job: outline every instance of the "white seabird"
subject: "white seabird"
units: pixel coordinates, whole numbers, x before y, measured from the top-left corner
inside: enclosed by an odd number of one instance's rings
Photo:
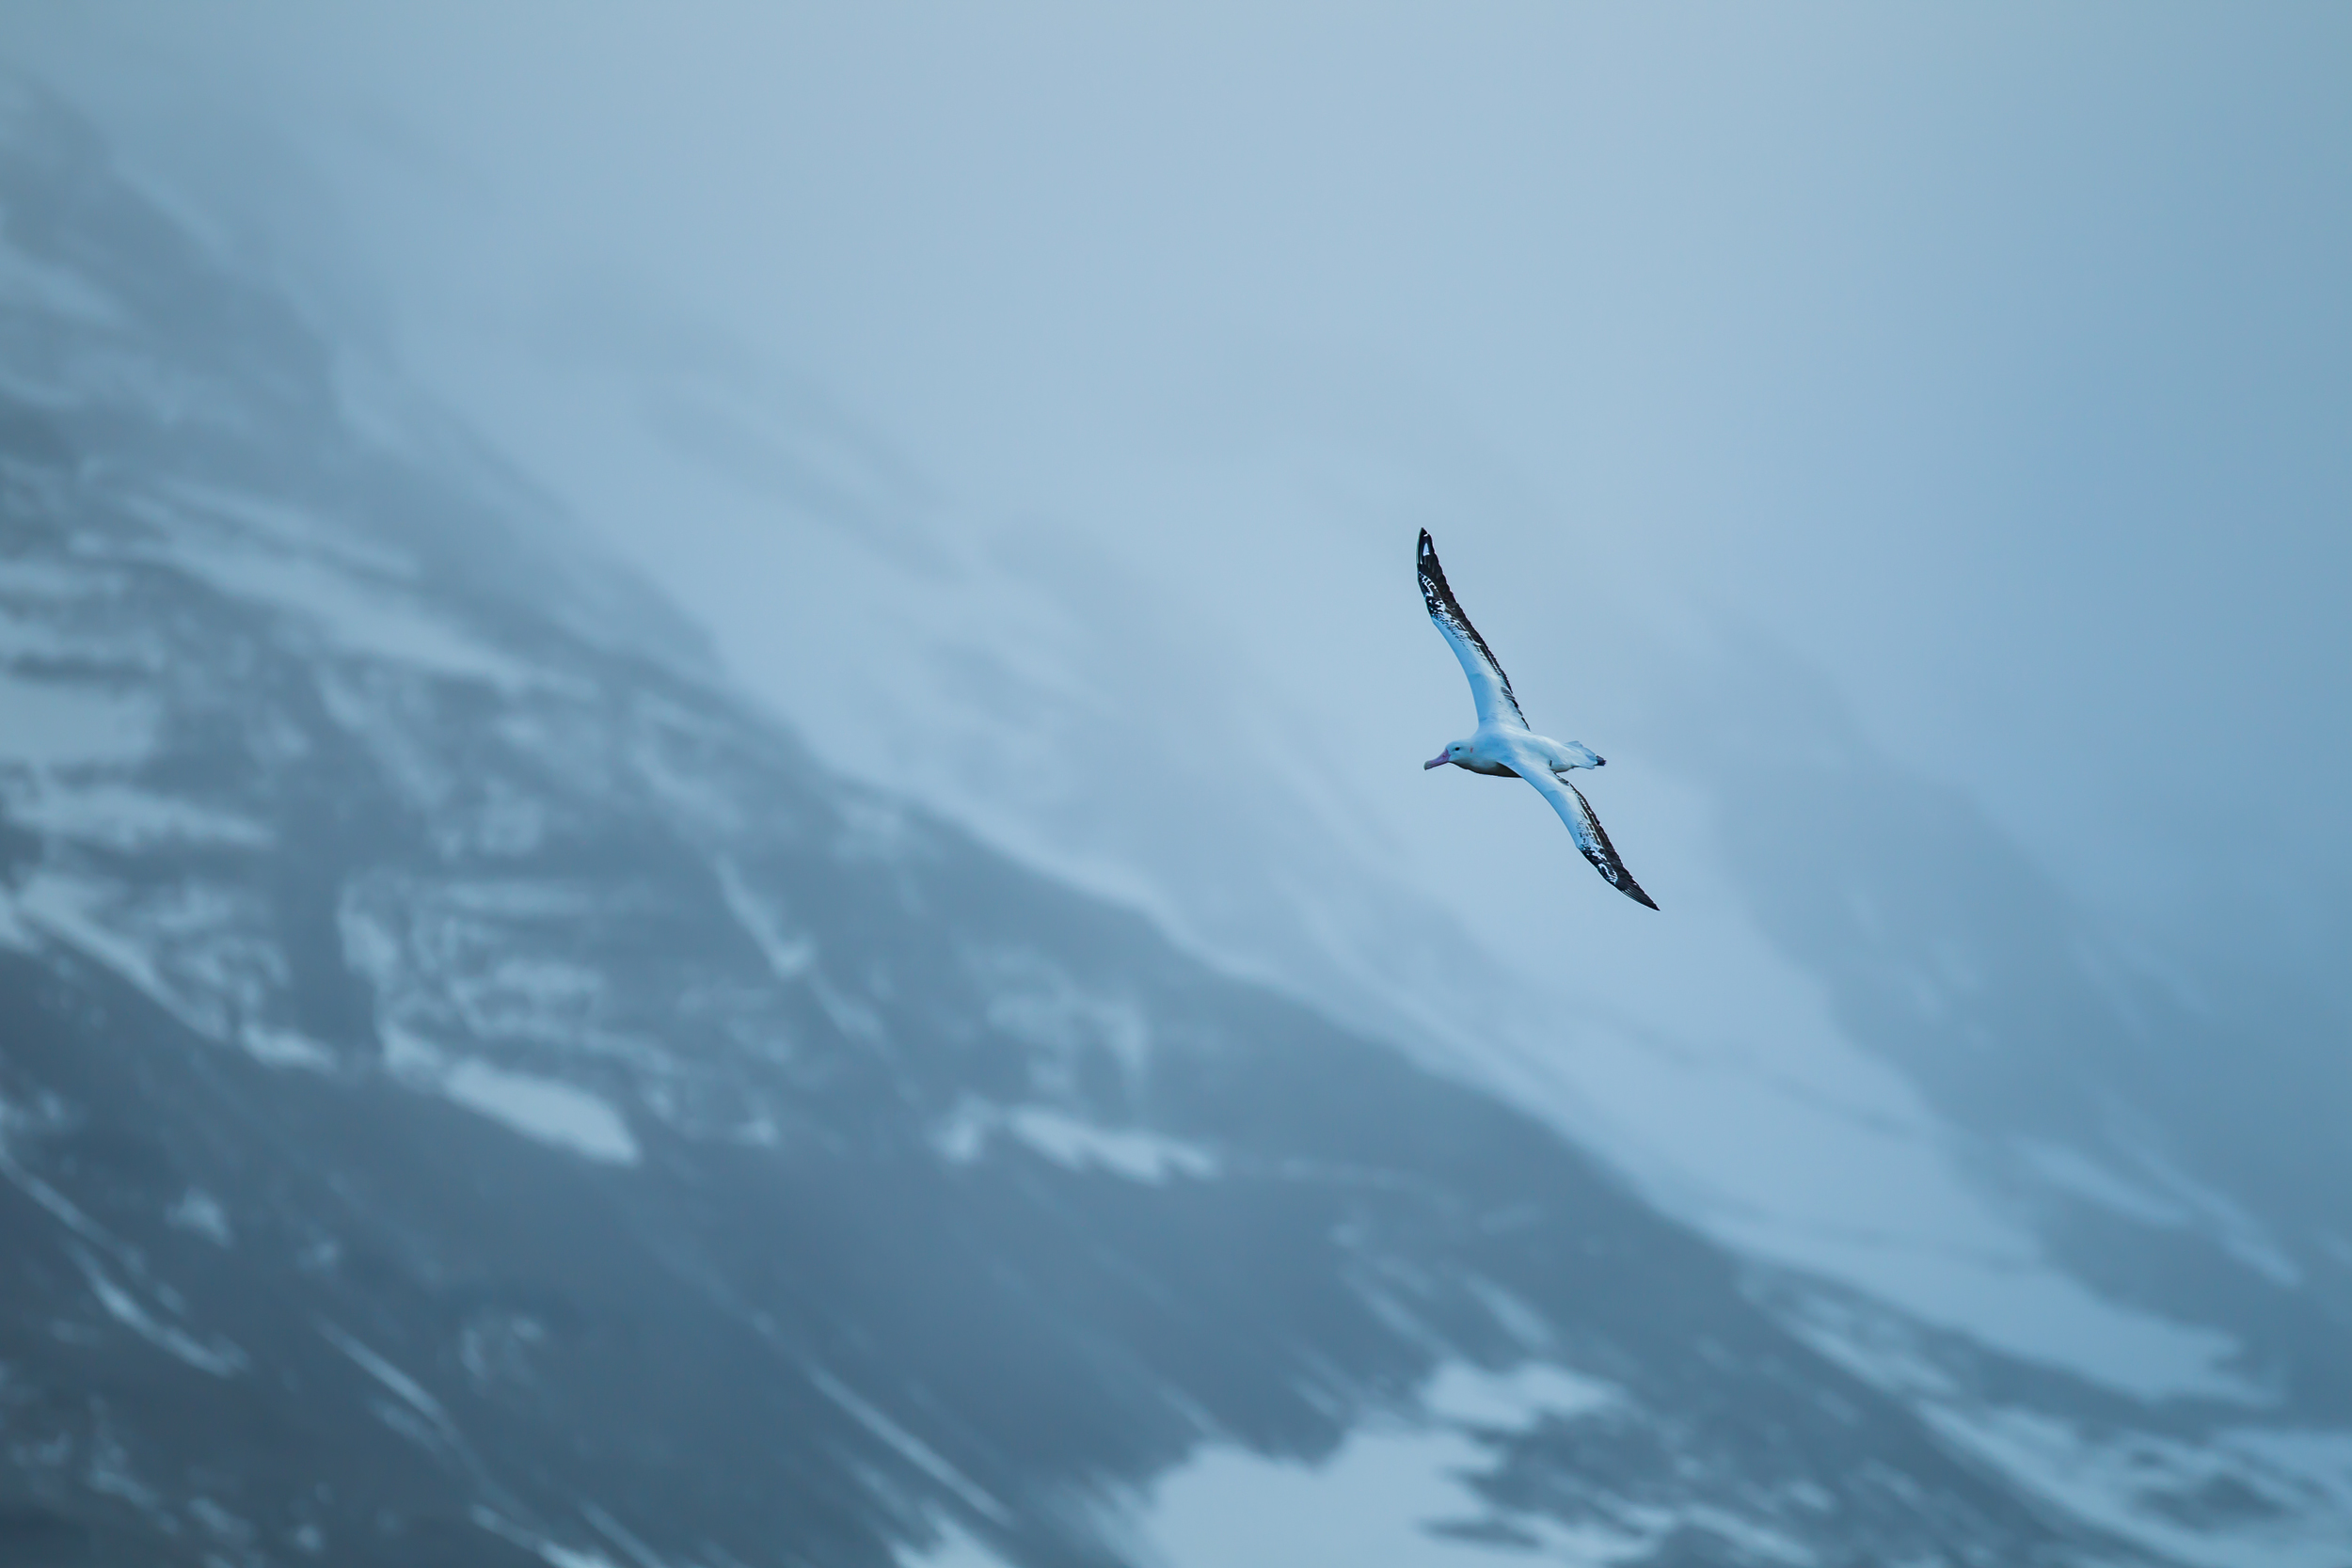
[[[1579,742],[1563,743],[1532,732],[1517,702],[1507,676],[1461,609],[1448,584],[1428,531],[1421,531],[1417,557],[1420,585],[1431,618],[1452,646],[1470,682],[1479,723],[1470,738],[1454,741],[1423,765],[1425,770],[1448,764],[1488,776],[1520,776],[1548,800],[1567,828],[1580,850],[1606,881],[1635,901],[1654,910],[1659,908],[1625,868],[1586,799],[1565,776],[1573,769],[1603,767],[1605,760]]]

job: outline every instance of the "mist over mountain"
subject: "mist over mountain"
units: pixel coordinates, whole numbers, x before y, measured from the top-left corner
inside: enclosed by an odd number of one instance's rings
[[[2339,1564],[2352,1528],[2352,1295],[2341,1024],[2322,999],[2149,963],[1967,802],[1881,757],[1801,662],[1715,631],[1679,642],[1631,624],[1598,720],[1641,742],[1610,783],[1695,907],[1678,956],[1592,930],[1580,972],[1541,977],[1359,851],[1382,830],[1283,813],[1314,784],[1203,766],[1183,705],[1105,705],[1072,671],[1165,670],[1195,627],[1155,626],[1120,574],[1041,532],[959,547],[882,443],[815,399],[760,398],[748,423],[691,373],[634,411],[686,467],[794,499],[793,573],[772,580],[777,646],[818,673],[810,724],[868,776],[853,783],[742,692],[701,636],[474,431],[123,181],[100,136],[36,87],[11,87],[6,109],[0,800],[5,801],[0,1541],[11,1561],[732,1563],[2183,1562]],[[1138,829],[1022,761],[1120,753],[1166,805],[1158,884],[1118,879]],[[976,833],[932,807],[977,774]]]

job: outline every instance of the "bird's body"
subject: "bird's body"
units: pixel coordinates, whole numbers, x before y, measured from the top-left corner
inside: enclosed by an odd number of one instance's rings
[[[1518,725],[1484,724],[1462,745],[1464,753],[1432,760],[1431,767],[1446,761],[1469,770],[1491,776],[1515,777],[1519,775],[1511,759],[1531,752],[1558,775],[1576,769],[1601,766],[1604,761],[1578,743],[1562,743]]]
[[[1451,743],[1442,753],[1424,764],[1425,770],[1448,764],[1488,776],[1515,776],[1525,780],[1554,807],[1582,854],[1610,884],[1649,909],[1658,907],[1625,868],[1581,792],[1565,776],[1579,768],[1599,768],[1606,761],[1579,742],[1562,742],[1534,733],[1527,723],[1502,667],[1463,612],[1448,584],[1428,532],[1421,531],[1417,558],[1420,583],[1430,616],[1454,650],[1470,682],[1480,723],[1469,738]]]

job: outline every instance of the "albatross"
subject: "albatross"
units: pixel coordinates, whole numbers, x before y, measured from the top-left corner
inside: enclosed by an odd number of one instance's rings
[[[1423,764],[1424,771],[1449,764],[1476,773],[1523,779],[1551,804],[1581,851],[1609,884],[1637,902],[1654,910],[1658,907],[1624,866],[1586,798],[1565,776],[1578,768],[1598,768],[1606,761],[1581,743],[1558,741],[1533,732],[1518,704],[1507,675],[1460,607],[1448,583],[1428,531],[1420,531],[1417,559],[1420,586],[1431,619],[1452,647],[1468,678],[1479,722],[1470,737],[1450,743],[1440,754]]]

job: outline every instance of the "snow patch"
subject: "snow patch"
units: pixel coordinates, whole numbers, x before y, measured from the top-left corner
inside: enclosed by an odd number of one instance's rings
[[[917,1469],[936,1481],[973,1509],[1000,1524],[1010,1525],[1012,1519],[1003,1506],[925,1443],[820,1368],[811,1370],[810,1376],[818,1388]]]
[[[346,1354],[368,1374],[445,1433],[453,1430],[444,1410],[431,1394],[401,1370],[332,1323],[322,1321],[317,1325],[322,1337]]]
[[[189,1365],[218,1378],[228,1378],[245,1371],[249,1362],[240,1348],[223,1339],[208,1346],[175,1325],[159,1321],[129,1291],[112,1280],[89,1255],[75,1246],[72,1252],[97,1299],[108,1314],[150,1342]]]
[[[593,1033],[595,1006],[605,995],[606,980],[603,972],[563,960],[531,957],[508,957],[497,960],[485,974],[452,976],[447,983],[449,993],[475,1037],[537,1039],[558,1044],[579,1040]]]
[[[103,784],[82,789],[65,790],[53,785],[9,802],[8,813],[20,824],[37,831],[123,850],[135,850],[159,845],[188,844],[247,847],[266,847],[274,837],[265,826],[232,814],[119,784]]]
[[[203,1238],[224,1248],[233,1245],[233,1233],[226,1211],[217,1198],[201,1189],[191,1187],[166,1212],[166,1221],[173,1227]]]
[[[1021,989],[1000,992],[990,1000],[986,1016],[991,1025],[1047,1056],[1067,1059],[1093,1046],[1108,1052],[1133,1082],[1141,1075],[1152,1046],[1149,1022],[1141,1008],[1129,1000],[1089,995],[1058,974],[1031,972],[1024,976],[1029,982]]]
[[[604,1163],[629,1165],[639,1163],[640,1150],[625,1121],[612,1106],[598,1097],[562,1081],[515,1072],[471,1058],[459,1060],[443,1079],[442,1089],[453,1101],[499,1121],[533,1139]]]
[[[2192,1216],[2179,1205],[2137,1186],[2078,1150],[2065,1146],[2031,1141],[2019,1146],[2026,1167],[2050,1186],[2116,1214],[2153,1227],[2173,1228],[2186,1225]]]
[[[1927,1418],[1947,1438],[2007,1474],[2013,1482],[2093,1525],[2135,1542],[2160,1557],[2206,1568],[2340,1568],[2352,1532],[2352,1432],[2241,1427],[2192,1441],[2076,1424],[2037,1412],[1929,1406]]]
[[[635,1165],[641,1158],[639,1147],[621,1115],[601,1098],[566,1082],[506,1069],[473,1057],[453,1056],[395,1026],[384,1026],[385,1063],[393,1075],[413,1086],[442,1094],[454,1102],[536,1141],[605,1164]]]
[[[723,859],[714,863],[714,870],[730,912],[756,947],[778,980],[789,984],[807,974],[816,960],[816,944],[808,936],[787,932],[779,917],[755,895],[734,862]]]
[[[552,683],[550,676],[496,651],[417,606],[362,585],[348,575],[284,555],[209,546],[183,538],[174,541],[165,558],[227,597],[258,602],[289,613],[340,651],[404,665],[446,678],[481,682],[512,692]]]
[[[2137,1184],[2077,1150],[2061,1145],[2029,1142],[2019,1146],[2027,1169],[2052,1188],[2147,1226],[2159,1228],[2198,1228],[2241,1262],[2277,1286],[2291,1289],[2302,1283],[2302,1271],[2261,1225],[2225,1196],[2180,1172],[2157,1155],[2143,1150],[2135,1157],[2153,1187]]]
[[[342,562],[383,576],[406,578],[415,577],[415,562],[375,542],[368,540],[315,513],[271,498],[246,494],[183,478],[165,479],[157,487],[171,504],[194,507],[273,546],[333,557]],[[179,520],[169,510],[142,499],[133,499],[131,508],[167,527]]]
[[[1135,1527],[1151,1559],[1172,1568],[1295,1568],[1307,1563],[1379,1564],[1381,1568],[1491,1568],[1532,1560],[1529,1552],[1438,1533],[1435,1527],[1467,1525],[1491,1517],[1491,1509],[1464,1483],[1464,1477],[1483,1467],[1486,1452],[1464,1433],[1441,1429],[1357,1431],[1319,1466],[1289,1463],[1230,1448],[1208,1448],[1159,1480]],[[1587,1527],[1573,1530],[1513,1515],[1515,1533],[1539,1542],[1540,1560],[1600,1567],[1634,1554],[1655,1536]]]
[[[194,1031],[210,1037],[215,1030],[164,980],[146,947],[101,924],[93,912],[107,897],[108,889],[89,879],[43,873],[32,878],[14,900],[16,912],[31,925],[113,971]]]
[[[276,1029],[248,1023],[240,1031],[240,1043],[257,1060],[273,1067],[327,1070],[334,1065],[334,1057],[326,1048],[296,1032]]]
[[[1626,1405],[1621,1389],[1555,1365],[1534,1361],[1501,1373],[1454,1362],[1440,1369],[1423,1391],[1421,1419],[1376,1421],[1359,1428],[1329,1457],[1313,1465],[1279,1460],[1219,1445],[1203,1449],[1153,1484],[1126,1523],[1139,1559],[1169,1568],[1293,1568],[1305,1563],[1378,1564],[1382,1568],[1491,1568],[1534,1561],[1602,1568],[1635,1560],[1680,1528],[1697,1528],[1734,1543],[1750,1558],[1799,1565],[1816,1561],[1810,1550],[1766,1525],[1719,1507],[1624,1504],[1612,1518],[1569,1523],[1502,1508],[1478,1492],[1471,1481],[1492,1465],[1491,1434]]]
[[[210,1497],[199,1496],[189,1501],[188,1512],[206,1531],[222,1541],[238,1545],[249,1545],[255,1534],[252,1525]]]
[[[2258,1403],[2268,1396],[2232,1370],[2239,1341],[2216,1328],[2164,1320],[2104,1299],[2063,1271],[2034,1234],[1996,1208],[1963,1170],[1938,1121],[1899,1074],[1862,1054],[1833,1029],[1791,1029],[1765,1049],[1727,1037],[1710,1044],[1673,1043],[1624,1025],[1595,1025],[1578,1038],[1574,1085],[1606,1120],[1586,1135],[1643,1179],[1659,1201],[1731,1247],[1760,1259],[1836,1280],[2010,1355],[2050,1366],[2145,1399],[2192,1394]]]
[[[1202,1180],[1216,1178],[1222,1167],[1216,1156],[1207,1148],[1145,1129],[1103,1128],[1049,1106],[1027,1104],[1006,1107],[967,1100],[933,1133],[934,1148],[953,1164],[968,1164],[982,1156],[993,1135],[1009,1135],[1043,1157],[1072,1171],[1104,1170],[1133,1180],[1158,1185],[1178,1175]]]
[[[1957,1333],[1992,1349],[2150,1400],[2188,1394],[2260,1406],[2272,1397],[2232,1369],[2242,1349],[2237,1338],[2217,1329],[2159,1318],[2103,1299],[2032,1250],[2006,1248],[1992,1253],[1943,1252],[1916,1238],[1804,1232],[1784,1225],[1745,1234],[1740,1227],[1724,1226],[1717,1233],[1764,1259],[1824,1275],[1868,1293],[1922,1322]]]
[[[1615,1386],[1547,1363],[1531,1361],[1501,1374],[1460,1364],[1449,1364],[1440,1370],[1422,1395],[1424,1410],[1440,1419],[1472,1426],[1518,1429],[1543,1415],[1572,1417],[1619,1404],[1624,1397]]]

